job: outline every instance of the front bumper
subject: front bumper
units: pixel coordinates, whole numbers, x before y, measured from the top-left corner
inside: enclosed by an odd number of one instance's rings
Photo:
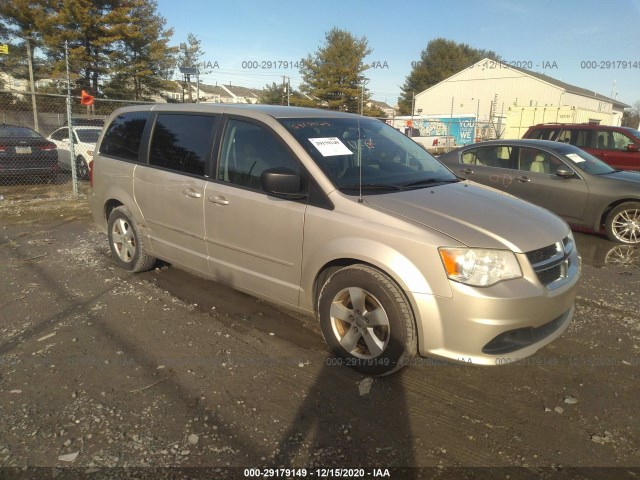
[[[503,282],[487,288],[472,287],[451,281],[452,297],[443,297],[421,294],[412,294],[417,322],[420,355],[482,365],[499,365],[516,361],[529,356],[558,337],[566,330],[574,315],[576,290],[580,272],[580,260],[574,248],[570,260],[571,266],[562,285],[551,289],[544,286],[536,273],[526,261],[520,261],[523,271],[523,278]]]

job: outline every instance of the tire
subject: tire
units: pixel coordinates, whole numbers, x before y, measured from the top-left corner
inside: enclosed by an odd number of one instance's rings
[[[318,302],[318,318],[325,341],[337,358],[337,364],[347,365],[366,375],[386,375],[398,370],[410,362],[416,353],[417,343],[414,318],[409,304],[400,288],[386,275],[370,267],[363,265],[353,265],[341,269],[332,274],[321,289]]]
[[[78,156],[76,159],[76,175],[79,180],[88,180],[89,176],[89,170],[87,162],[83,156]]]
[[[640,243],[640,202],[626,202],[615,207],[608,215],[605,224],[605,228],[607,236],[611,241],[628,244],[636,244]]]
[[[156,259],[146,253],[145,247],[140,237],[137,226],[132,216],[126,207],[121,206],[114,209],[111,213],[108,220],[108,237],[111,254],[118,266],[126,270],[133,272],[142,272],[150,269],[155,264]]]

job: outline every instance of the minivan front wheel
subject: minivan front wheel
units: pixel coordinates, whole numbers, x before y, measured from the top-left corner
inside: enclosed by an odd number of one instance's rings
[[[126,207],[121,206],[114,209],[111,213],[108,220],[108,236],[111,253],[114,259],[119,266],[124,269],[133,272],[140,272],[148,270],[152,267],[155,262],[155,258],[147,254],[143,243],[140,239],[139,232],[131,214]]]
[[[640,202],[627,202],[617,206],[608,214],[605,225],[607,235],[610,240],[628,244],[636,244],[640,243]]]
[[[321,329],[326,342],[337,358],[335,363],[352,367],[362,373],[369,375],[384,375],[394,372],[410,362],[417,350],[414,318],[410,307],[402,291],[391,279],[381,272],[365,265],[352,265],[336,271],[322,287],[318,303],[318,313]]]

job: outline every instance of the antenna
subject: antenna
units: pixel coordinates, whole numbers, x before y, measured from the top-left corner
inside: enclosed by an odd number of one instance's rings
[[[357,152],[357,158],[359,169],[359,194],[358,203],[363,203],[362,190],[362,146],[361,137],[360,118],[358,117],[357,121],[358,125]]]

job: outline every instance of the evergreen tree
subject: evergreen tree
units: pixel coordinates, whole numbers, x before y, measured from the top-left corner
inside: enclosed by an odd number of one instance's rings
[[[260,104],[281,105],[287,105],[287,99],[290,106],[316,108],[319,106],[318,101],[311,98],[293,89],[289,93],[288,100],[285,85],[272,82],[272,85],[266,85],[260,97]]]
[[[0,43],[6,43],[9,47],[9,53],[5,55],[0,55],[0,62],[4,71],[15,78],[24,79],[29,79],[27,51],[30,50],[35,80],[49,74],[43,61],[35,55],[35,51],[42,44],[40,21],[48,15],[50,10],[46,2],[35,0],[13,0],[6,2],[0,2]],[[27,42],[31,44],[27,50]]]
[[[110,71],[113,72],[105,86],[105,94],[118,98],[129,98],[137,100],[148,99],[151,95],[159,93],[163,89],[164,80],[172,76],[176,58],[177,48],[167,46],[173,31],[165,28],[166,20],[156,13],[157,5],[154,0],[126,0],[125,4],[129,7],[128,24],[122,30],[120,39],[115,42],[113,51],[110,55]]]
[[[319,99],[320,106],[335,110],[341,110],[355,113],[360,112],[362,103],[367,103],[368,95],[366,88],[363,95],[362,86],[365,80],[364,71],[368,68],[363,61],[365,57],[371,53],[366,37],[358,38],[353,36],[350,32],[335,28],[326,33],[324,46],[320,47],[314,55],[310,55],[303,61],[303,65],[300,71],[303,77],[302,91]]]
[[[54,76],[65,76],[64,45],[67,40],[69,49],[69,62],[71,72],[76,72],[76,90],[85,90],[95,95],[100,94],[99,80],[110,73],[110,58],[115,42],[121,40],[128,21],[129,8],[126,1],[114,0],[46,0],[53,6],[52,13],[42,21],[41,27],[47,55],[52,64]]]
[[[276,105],[286,105],[287,101],[286,97],[287,95],[285,85],[281,84],[277,84],[273,81],[271,85],[266,85],[262,92],[260,96],[259,103],[263,104]]]
[[[456,42],[442,38],[438,38],[430,41],[421,53],[420,60],[414,63],[413,69],[406,79],[404,84],[401,88],[403,92],[397,101],[401,115],[411,115],[413,96],[433,86],[484,58],[499,59],[496,52],[473,48],[466,44]]]

